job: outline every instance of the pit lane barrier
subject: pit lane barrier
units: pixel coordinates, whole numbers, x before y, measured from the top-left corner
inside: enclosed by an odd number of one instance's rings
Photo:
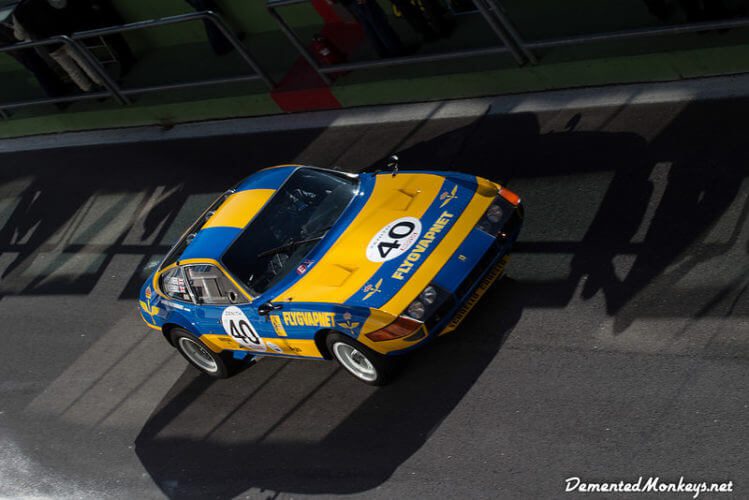
[[[59,36],[37,41],[18,43],[0,48],[0,53],[63,43],[82,56],[92,69],[102,80],[105,90],[89,93],[0,104],[0,117],[9,118],[8,110],[43,104],[53,104],[112,97],[124,106],[132,103],[130,96],[155,92],[260,80],[271,90],[276,88],[275,82],[232,31],[220,15],[212,11],[203,11],[78,32],[68,36]],[[251,74],[189,82],[174,83],[127,89],[121,88],[84,45],[77,42],[82,39],[199,20],[208,21],[216,26],[229,41],[246,64],[253,70]],[[749,27],[749,17],[654,27],[527,41],[522,36],[499,0],[472,0],[478,11],[502,44],[497,46],[338,64],[321,66],[310,53],[301,39],[276,9],[281,7],[310,2],[310,0],[267,0],[266,5],[284,35],[327,85],[334,84],[328,74],[367,69],[510,53],[518,65],[539,64],[540,60],[536,51],[570,46],[692,33],[704,31]]]

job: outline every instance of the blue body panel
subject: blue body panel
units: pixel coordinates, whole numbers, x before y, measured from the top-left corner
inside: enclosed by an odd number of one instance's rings
[[[491,236],[475,228],[464,241],[452,257],[435,277],[434,282],[443,289],[454,293],[458,287],[484,256],[489,251],[496,240]]]

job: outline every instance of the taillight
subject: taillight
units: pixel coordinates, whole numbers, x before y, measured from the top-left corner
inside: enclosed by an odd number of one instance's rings
[[[422,325],[422,323],[406,317],[401,316],[392,323],[382,329],[366,334],[369,339],[376,342],[396,339],[404,337],[418,330]]]
[[[514,206],[518,206],[521,200],[519,196],[513,192],[503,187],[499,191],[500,196],[501,196],[510,203]]]

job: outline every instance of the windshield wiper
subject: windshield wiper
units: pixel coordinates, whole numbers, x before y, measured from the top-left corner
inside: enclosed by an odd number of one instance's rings
[[[283,251],[295,249],[296,248],[307,243],[310,243],[322,240],[326,236],[328,231],[333,227],[330,226],[317,231],[323,234],[314,237],[301,240],[296,240],[280,246],[265,251],[258,254],[260,258],[278,253]]]

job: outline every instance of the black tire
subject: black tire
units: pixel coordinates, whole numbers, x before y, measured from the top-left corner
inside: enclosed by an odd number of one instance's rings
[[[325,340],[328,351],[335,360],[349,373],[358,380],[367,384],[375,386],[382,386],[391,381],[395,372],[395,367],[392,361],[346,335],[338,333],[330,333]]]
[[[224,379],[232,376],[238,373],[249,364],[246,361],[234,359],[231,352],[227,351],[216,353],[209,348],[196,336],[186,330],[179,328],[175,328],[170,331],[170,336],[172,343],[184,358],[193,366],[202,372],[212,377]]]

